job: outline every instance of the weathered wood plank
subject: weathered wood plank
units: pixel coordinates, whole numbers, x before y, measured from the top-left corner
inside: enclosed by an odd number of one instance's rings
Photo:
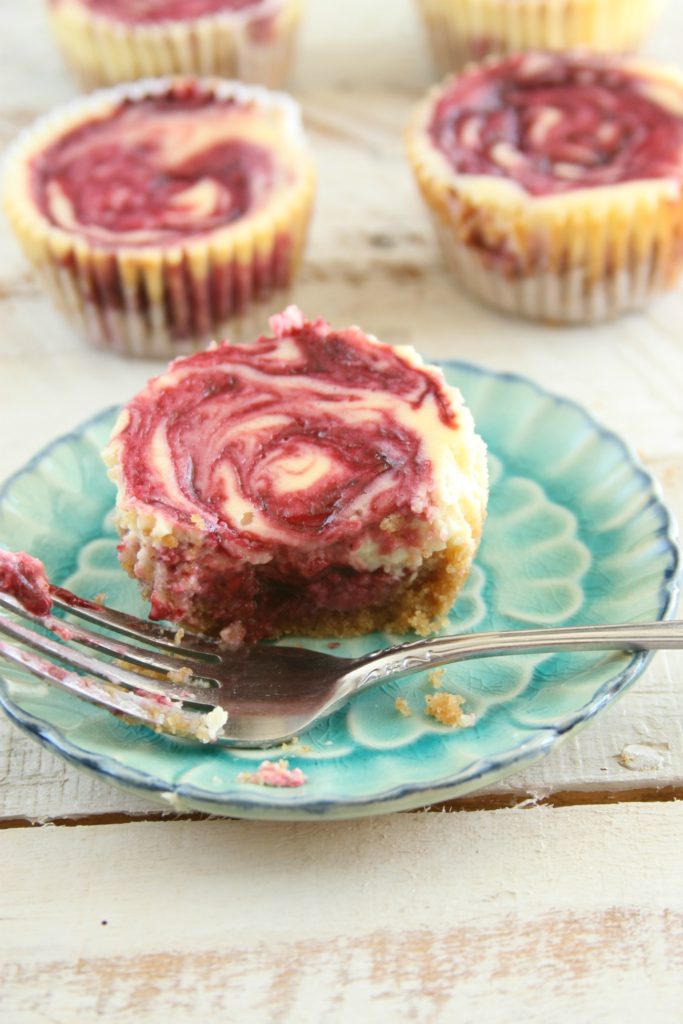
[[[680,874],[683,804],[415,815],[327,825],[261,825],[233,822],[196,822],[8,831],[2,834],[3,906],[0,928],[0,986],[5,1017],[15,1024],[36,1021],[70,1022],[76,1019],[202,1021],[206,1019],[311,1022],[411,1020],[423,1024],[453,1020],[494,1022],[559,1020],[633,1022],[650,1017],[677,1024],[683,1004],[683,887]]]

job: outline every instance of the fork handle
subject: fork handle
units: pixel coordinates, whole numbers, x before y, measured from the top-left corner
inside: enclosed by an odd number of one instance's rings
[[[657,621],[657,622],[517,630],[442,636],[405,644],[380,651],[367,657],[354,673],[353,690],[357,691],[385,680],[468,659],[496,656],[515,653],[548,653],[560,651],[615,650],[636,651],[683,648],[683,620]]]

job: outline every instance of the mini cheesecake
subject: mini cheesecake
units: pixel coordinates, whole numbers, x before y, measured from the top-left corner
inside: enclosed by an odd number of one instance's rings
[[[666,0],[417,0],[424,22],[435,63],[440,72],[459,70],[468,62],[480,60],[491,54],[502,55],[526,50],[563,51],[577,49],[605,53],[626,53],[637,49],[663,9]]]
[[[246,345],[226,343],[174,362],[124,408],[103,456],[118,490],[115,518],[121,535],[119,551],[123,568],[139,581],[151,605],[151,616],[221,636],[229,646],[288,634],[353,635],[382,629],[426,633],[440,625],[467,577],[480,540],[487,502],[486,450],[458,391],[409,347],[392,348],[356,328],[335,330],[322,320],[307,322],[295,307],[271,319],[273,334]]]
[[[304,142],[297,105],[285,95],[217,80],[163,79],[97,93],[44,118],[20,138],[8,156],[4,192],[6,210],[21,243],[52,295],[92,343],[127,354],[167,357],[202,346],[229,327],[233,333],[248,329],[249,314],[261,317],[282,302],[300,260],[314,194],[314,170]]]
[[[288,74],[301,15],[302,0],[48,0],[48,14],[53,31],[67,63],[85,88],[116,84],[146,77],[179,74],[205,76],[215,75],[273,86],[281,85]]]
[[[680,274],[683,257],[683,76],[649,62],[572,54],[562,55],[527,53],[474,65],[433,91],[417,111],[408,132],[409,155],[421,192],[431,211],[447,257],[458,280],[485,301],[506,310],[552,321],[598,321],[644,305],[652,296],[673,286]]]

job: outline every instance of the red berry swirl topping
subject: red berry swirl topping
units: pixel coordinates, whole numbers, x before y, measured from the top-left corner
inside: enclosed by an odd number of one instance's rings
[[[172,363],[167,373],[154,380],[127,406],[113,441],[124,498],[168,521],[213,537],[216,544],[253,563],[268,561],[275,549],[285,560],[315,549],[308,568],[312,572],[355,545],[357,560],[387,558],[398,542],[409,545],[419,524],[434,520],[434,478],[441,450],[460,429],[450,392],[438,371],[423,366],[416,356],[369,338],[356,328],[335,332],[323,321],[305,322],[297,309],[273,318],[274,337],[264,337],[249,345],[222,344],[218,347]],[[398,514],[409,526],[399,536],[393,529]],[[374,548],[371,557],[366,546],[370,537]]]
[[[683,88],[667,80],[652,80],[634,66],[599,57],[527,54],[477,66],[450,81],[436,101],[428,131],[433,141],[458,174],[499,176],[515,182],[532,195],[541,196],[575,189],[657,178],[683,179]]]
[[[55,226],[106,245],[160,245],[227,226],[257,209],[288,176],[272,149],[252,130],[261,115],[253,105],[242,105],[232,98],[221,99],[190,86],[182,93],[176,92],[133,101],[124,99],[104,116],[91,119],[62,135],[32,160],[32,190],[38,208]]]
[[[80,0],[81,4],[97,14],[128,24],[142,24],[195,19],[222,13],[241,11],[262,5],[264,0]],[[65,0],[50,0],[55,7]]]

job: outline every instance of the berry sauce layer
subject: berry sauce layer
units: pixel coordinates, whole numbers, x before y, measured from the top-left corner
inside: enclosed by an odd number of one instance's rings
[[[80,0],[81,4],[94,13],[127,24],[145,24],[172,21],[191,20],[221,13],[245,10],[262,4],[263,0]],[[51,0],[53,6],[58,7],[63,0]]]
[[[427,132],[457,174],[498,176],[514,181],[532,196],[546,196],[576,189],[612,185],[630,181],[667,178],[683,181],[683,90],[672,83],[652,80],[625,65],[600,57],[531,54],[514,56],[470,69],[448,83],[436,103]]]
[[[244,137],[254,110],[231,99],[222,99],[188,88],[185,92],[122,102],[105,116],[90,120],[69,131],[32,159],[32,189],[37,206],[52,224],[70,233],[81,235],[93,243],[136,246],[169,244],[227,226],[257,209],[284,176],[270,148]]]

